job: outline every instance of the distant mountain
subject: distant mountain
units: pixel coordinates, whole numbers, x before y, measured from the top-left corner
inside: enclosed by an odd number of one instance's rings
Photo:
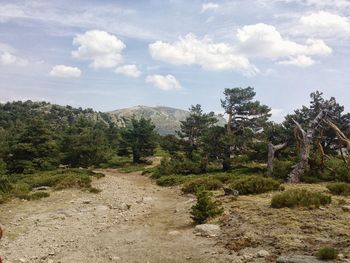
[[[140,106],[122,109],[112,111],[107,113],[110,117],[111,121],[117,124],[118,127],[127,127],[134,115],[138,119],[142,117],[149,119],[154,123],[159,134],[163,135],[170,134],[175,134],[175,131],[180,129],[180,121],[184,121],[189,114],[189,111],[169,107],[161,106],[156,107]],[[225,125],[226,121],[222,116],[218,115],[217,117],[219,122],[217,123],[220,125]]]
[[[112,123],[116,124],[119,127],[128,127],[131,123],[133,116],[138,119],[142,117],[149,119],[153,122],[156,127],[157,132],[162,135],[173,134],[180,129],[180,121],[184,121],[189,114],[189,111],[164,106],[158,107],[139,106],[123,109],[116,110],[111,112],[97,112],[91,109],[74,108],[70,106],[62,106],[45,102],[34,102],[29,100],[24,102],[19,101],[4,103],[5,104],[0,103],[0,128],[7,128],[11,127],[17,123],[28,123],[34,118],[40,116],[45,116],[46,120],[52,125],[72,124],[81,117],[86,118],[95,122],[102,122],[108,125]],[[226,121],[223,117],[218,115],[219,125],[225,125]]]

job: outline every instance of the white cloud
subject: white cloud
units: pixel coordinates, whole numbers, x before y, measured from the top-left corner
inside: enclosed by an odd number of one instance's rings
[[[350,6],[350,1],[348,0],[276,0],[279,2],[286,2],[297,3],[310,6],[314,6],[320,8],[338,8],[336,9],[349,8]]]
[[[15,49],[9,45],[0,42],[0,65],[8,65],[25,66],[29,63],[28,62],[27,60],[22,58],[15,54],[17,53],[16,49]]]
[[[136,65],[123,65],[125,66],[118,67],[115,71],[116,73],[125,75],[125,76],[137,78],[138,77],[141,75],[141,71],[138,69]]]
[[[331,13],[323,11],[318,12],[309,14],[310,15],[305,15],[300,18],[300,28],[297,30],[305,34],[310,34],[319,36],[323,37],[340,36],[347,36],[350,32],[350,18]]]
[[[209,10],[214,10],[219,8],[219,5],[215,3],[210,2],[202,4],[201,14],[202,13],[203,13]]]
[[[121,54],[122,50],[126,47],[124,43],[115,36],[104,31],[96,30],[91,30],[93,31],[88,31],[83,34],[80,34],[73,38],[73,45],[79,45],[78,50],[72,52],[73,57],[86,60],[92,60],[91,66],[96,69],[101,68],[111,68],[121,64],[123,59]]]
[[[153,84],[156,87],[162,90],[168,91],[169,90],[177,90],[181,89],[181,86],[178,80],[172,75],[160,75],[154,74],[156,75],[150,75],[146,77],[146,82],[149,83]]]
[[[76,67],[72,67],[63,65],[57,65],[53,67],[49,74],[50,76],[57,77],[61,77],[65,78],[74,77],[76,78],[81,76],[81,71],[80,69]]]
[[[256,57],[265,58],[273,60],[277,60],[285,58],[289,58],[289,62],[285,61],[281,62],[284,64],[299,65],[311,65],[313,61],[309,56],[325,56],[332,53],[332,49],[328,46],[327,46],[323,40],[307,39],[304,44],[300,44],[282,37],[275,27],[267,24],[259,23],[259,24],[243,26],[237,33],[237,37],[240,43],[239,44],[240,51],[248,57]]]
[[[249,61],[244,55],[240,54],[231,46],[225,43],[214,43],[210,38],[206,37],[202,39],[198,39],[194,34],[188,34],[184,37],[180,37],[179,40],[171,44],[161,41],[157,41],[149,45],[150,53],[153,59],[162,61],[177,65],[198,65],[207,70],[218,71],[231,70],[241,72],[248,75],[255,75],[259,70],[253,65]]]
[[[301,55],[299,56],[290,58],[289,60],[279,61],[278,64],[287,65],[292,65],[302,67],[307,67],[312,65],[316,62],[311,58],[307,56]]]

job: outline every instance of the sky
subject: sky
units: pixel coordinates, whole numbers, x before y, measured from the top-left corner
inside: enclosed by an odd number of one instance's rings
[[[350,0],[223,0],[219,1],[183,0],[140,0],[136,1],[108,0],[41,0],[24,1],[10,0],[6,1],[0,0],[0,102],[19,100],[47,101],[58,104],[107,111],[139,105],[154,106],[167,106],[186,109],[193,104],[201,104],[205,111],[223,112],[220,103],[225,88],[253,86],[256,92],[256,99],[272,108],[272,120],[281,121],[285,115],[308,103],[310,93],[317,90],[322,91],[327,98],[333,96],[350,112]]]

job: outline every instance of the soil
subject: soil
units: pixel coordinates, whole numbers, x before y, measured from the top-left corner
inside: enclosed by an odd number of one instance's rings
[[[127,174],[111,169],[99,170],[107,176],[93,182],[93,186],[102,190],[100,194],[95,194],[74,190],[52,191],[50,197],[35,201],[26,201],[16,200],[0,206],[0,222],[4,229],[4,236],[0,243],[0,253],[5,263],[22,262],[73,263],[88,262],[151,262],[275,262],[279,256],[299,256],[306,259],[321,247],[335,247],[341,255],[336,262],[350,262],[350,212],[343,211],[342,207],[350,204],[350,197],[333,197],[331,205],[317,209],[274,209],[269,206],[273,192],[254,196],[239,196],[237,200],[229,196],[225,196],[223,191],[216,192],[215,196],[221,203],[225,210],[224,215],[211,222],[221,226],[221,234],[216,237],[205,237],[194,234],[194,226],[190,217],[190,208],[196,201],[193,195],[184,195],[178,187],[165,188],[155,185],[152,180],[137,172]],[[286,185],[286,188],[305,188],[326,193],[326,186],[321,184],[309,185]]]
[[[50,197],[30,202],[16,200],[0,206],[0,221],[4,229],[4,236],[0,243],[0,255],[5,263],[20,262],[60,262],[64,263],[93,262],[190,262],[233,262],[237,259],[236,255],[230,255],[226,249],[220,246],[216,246],[217,241],[213,238],[197,236],[193,233],[193,225],[189,215],[190,207],[196,202],[192,196],[182,196],[179,189],[164,188],[157,186],[148,178],[138,173],[123,174],[115,170],[102,170],[107,177],[94,181],[93,186],[103,190],[99,195],[75,190],[52,191]]]

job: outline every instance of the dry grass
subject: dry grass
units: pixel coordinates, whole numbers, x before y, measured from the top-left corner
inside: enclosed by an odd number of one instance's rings
[[[332,196],[333,202],[329,206],[318,209],[311,210],[306,208],[287,208],[275,209],[270,207],[271,199],[276,192],[252,196],[240,196],[237,201],[232,201],[229,197],[221,196],[218,197],[223,204],[227,215],[222,217],[223,234],[220,239],[220,243],[229,249],[239,248],[244,250],[253,247],[260,249],[265,249],[273,255],[271,262],[280,254],[289,254],[312,255],[319,249],[323,247],[335,247],[339,252],[350,258],[349,242],[350,238],[350,213],[343,212],[341,208],[343,201],[339,203],[340,199],[345,200],[345,203],[350,204],[350,197],[344,198]],[[328,193],[325,184],[299,184],[297,185],[285,185],[286,190],[291,189],[307,189],[311,191],[316,191]],[[247,248],[241,246],[246,243]],[[242,242],[248,240],[250,242]]]

